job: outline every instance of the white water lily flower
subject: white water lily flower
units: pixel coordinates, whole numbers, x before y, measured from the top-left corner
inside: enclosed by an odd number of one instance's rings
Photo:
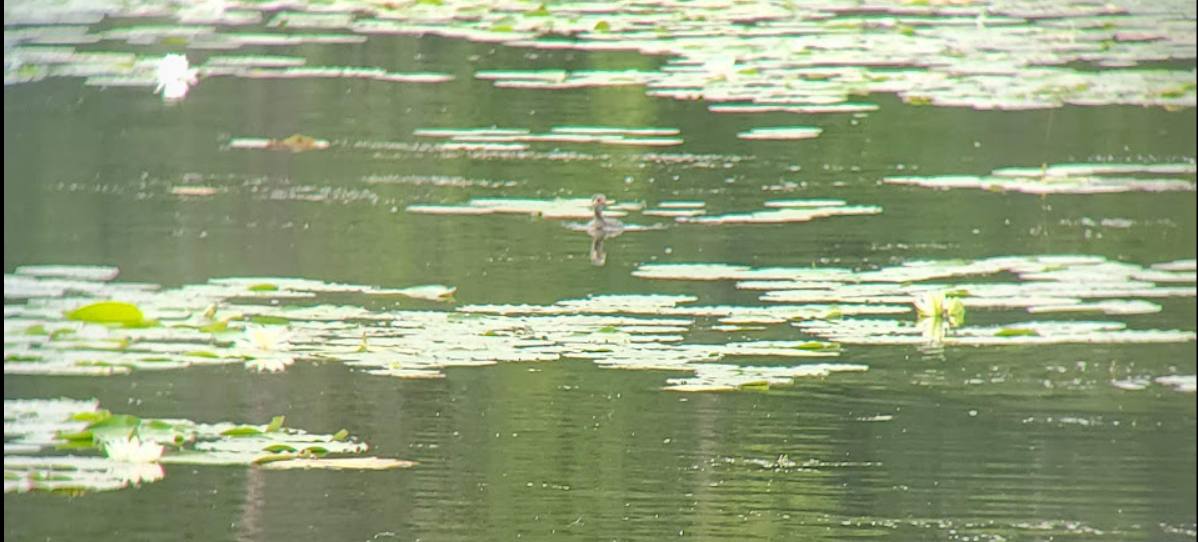
[[[928,292],[914,300],[914,305],[919,317],[924,318],[928,317],[946,319],[954,325],[959,325],[964,315],[964,305],[960,299],[953,297],[946,297],[945,292]]]
[[[248,355],[253,357],[245,362],[245,368],[250,369],[255,369],[259,371],[279,372],[284,370],[294,362],[293,358],[279,354],[291,348],[288,340],[290,333],[286,326],[265,326],[252,324],[245,327],[245,338],[239,340],[240,346],[248,351]]]
[[[157,85],[154,93],[162,93],[164,100],[172,101],[179,100],[185,97],[191,85],[196,84],[198,70],[191,68],[185,55],[171,54],[164,57],[160,62],[157,73]]]
[[[935,317],[943,314],[943,308],[945,297],[944,292],[928,292],[914,300],[914,305],[918,315],[921,317]]]
[[[736,61],[735,57],[727,55],[721,55],[710,58],[702,66],[708,80],[720,80],[731,81],[736,78],[737,72]]]
[[[285,351],[290,347],[288,340],[290,334],[287,326],[267,326],[251,324],[245,328],[245,338],[240,341],[242,347],[267,352]]]
[[[163,446],[152,441],[142,442],[139,437],[134,436],[128,439],[111,440],[106,442],[104,446],[105,451],[109,458],[115,461],[134,463],[152,463],[158,461],[164,451]]]
[[[284,370],[289,366],[294,363],[294,359],[289,357],[276,356],[266,357],[256,358],[246,361],[245,365],[247,369],[256,369],[260,372],[268,371],[271,372],[280,372]]]
[[[932,344],[940,344],[950,328],[959,326],[964,323],[965,307],[961,300],[955,297],[946,297],[945,292],[929,292],[913,300],[919,319],[917,326],[923,336]]]

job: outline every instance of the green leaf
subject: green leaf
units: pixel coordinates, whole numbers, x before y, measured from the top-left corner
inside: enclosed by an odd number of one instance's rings
[[[273,432],[279,431],[282,427],[284,423],[285,417],[283,416],[275,416],[268,425],[264,432],[268,433]]]
[[[141,419],[135,416],[122,414],[105,417],[88,425],[87,430],[93,433],[96,440],[105,440],[127,438],[136,434],[137,430],[141,424]]]
[[[82,412],[74,414],[71,419],[75,421],[82,421],[93,422],[113,416],[108,409],[101,409],[95,412]]]
[[[249,291],[259,292],[272,291],[278,291],[279,289],[278,285],[267,283],[262,283],[258,284],[255,284],[248,287]]]
[[[599,21],[594,27],[594,31],[599,32],[610,32],[611,28],[610,23],[606,21]]]
[[[756,381],[754,382],[749,382],[741,385],[738,389],[746,390],[765,391],[770,389],[770,384],[766,381]]]
[[[127,325],[138,324],[144,321],[144,316],[142,312],[137,306],[128,303],[112,301],[106,301],[88,305],[66,313],[68,319],[93,323],[116,324],[123,324]]]
[[[323,455],[328,453],[328,449],[318,446],[312,446],[303,449],[301,454],[308,455]]]
[[[141,419],[133,415],[121,414],[107,416],[89,424],[88,429],[94,431],[101,429],[132,429],[138,427],[141,423]]]
[[[828,343],[817,341],[807,341],[793,347],[793,348],[801,350],[821,351],[824,350],[837,350],[841,346],[837,343]]]
[[[49,333],[45,326],[41,324],[37,324],[29,326],[25,329],[24,333],[27,335],[49,335]]]
[[[205,325],[199,327],[198,330],[202,332],[211,333],[223,332],[228,330],[228,320],[223,320],[221,321]]]
[[[81,431],[83,432],[69,433],[57,433],[55,437],[73,442],[86,441],[89,447],[94,440],[94,433],[90,431]]]
[[[995,333],[995,336],[1002,337],[1027,336],[1041,336],[1038,332],[1032,329],[1022,328],[1004,328]]]
[[[213,359],[218,359],[221,357],[213,352],[207,351],[198,350],[186,353],[187,356],[204,358]]]
[[[297,449],[293,447],[283,444],[276,444],[263,448],[264,451],[271,452],[272,454],[291,453],[296,453]]]
[[[160,325],[160,321],[153,319],[144,319],[139,321],[133,322],[129,322],[122,325],[127,328],[145,328],[156,327]]]
[[[94,440],[89,438],[90,439],[79,439],[69,440],[64,443],[55,444],[54,449],[57,450],[86,450],[93,449],[95,446]]]
[[[965,306],[959,299],[950,297],[945,302],[949,320],[954,326],[960,326],[964,324],[965,320],[966,310]]]
[[[6,363],[11,362],[36,362],[42,360],[41,356],[36,355],[24,354],[12,354],[5,357],[4,360]]]
[[[338,441],[338,442],[346,440],[350,434],[346,429],[342,429],[331,437],[331,441]]]
[[[261,457],[254,460],[254,464],[264,464],[273,462],[290,460],[296,458],[296,455],[291,453],[285,453],[283,454],[274,454]]]
[[[524,15],[530,17],[548,17],[550,13],[545,4],[540,4],[536,9],[525,12]]]
[[[282,317],[262,315],[253,315],[249,317],[249,321],[255,324],[262,325],[288,325],[291,321]]]
[[[127,363],[117,363],[98,360],[83,360],[75,363],[75,366],[84,367],[128,367],[132,368],[132,365]]]
[[[247,426],[241,426],[235,428],[229,429],[220,433],[223,436],[240,437],[260,435],[263,432],[256,428]]]

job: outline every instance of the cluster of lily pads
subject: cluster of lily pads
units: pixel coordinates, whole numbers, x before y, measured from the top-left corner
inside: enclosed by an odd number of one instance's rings
[[[833,268],[756,268],[724,264],[645,264],[633,273],[640,278],[660,280],[736,281],[736,288],[759,293],[763,305],[703,305],[687,295],[599,295],[547,305],[468,305],[436,310],[436,302],[451,302],[454,289],[438,285],[390,289],[298,279],[245,278],[221,279],[174,289],[112,281],[117,270],[103,267],[30,266],[5,276],[5,374],[115,374],[138,370],[176,369],[205,364],[244,364],[250,371],[285,371],[294,361],[341,362],[371,374],[410,378],[441,378],[443,368],[582,358],[608,368],[684,371],[692,376],[669,379],[666,390],[707,391],[784,384],[800,377],[867,369],[854,364],[791,365],[793,358],[837,357],[843,344],[1031,345],[1073,343],[1153,343],[1195,341],[1194,331],[1135,329],[1109,317],[1158,312],[1162,307],[1148,299],[1195,297],[1195,262],[1187,260],[1146,267],[1092,256],[1019,256],[967,261],[921,261],[873,270]],[[418,300],[431,307],[387,310],[324,303],[322,297],[334,293]],[[692,331],[709,330],[726,335],[763,332],[782,323],[801,331],[801,338],[694,342]],[[971,327],[965,323],[965,308],[971,311],[1022,309],[1040,319]],[[1042,319],[1052,313],[1083,313],[1106,318],[1092,321]]]
[[[82,53],[73,46],[109,42],[175,44],[181,49],[233,50],[244,46],[291,46],[304,43],[357,44],[379,34],[433,35],[545,50],[630,51],[667,57],[661,69],[591,70],[481,70],[476,76],[506,87],[551,89],[617,85],[643,86],[650,95],[717,102],[742,110],[832,106],[871,107],[851,100],[874,93],[895,93],[911,104],[1000,109],[1056,108],[1065,105],[1126,105],[1194,107],[1198,76],[1192,68],[1158,68],[1159,63],[1194,61],[1195,14],[1183,0],[1061,4],[973,1],[951,3],[895,0],[862,3],[831,0],[798,3],[763,0],[744,1],[621,3],[434,0],[411,2],[346,2],[307,6],[290,2],[229,2],[218,0],[182,6],[159,1],[116,2],[105,0],[53,5],[27,0],[6,5],[5,84],[35,81],[50,76],[81,76],[101,85],[154,85],[153,73],[160,60],[123,53]],[[372,67],[307,67],[303,59],[243,56],[199,66],[199,76],[286,77],[363,77],[382,80],[437,82],[450,78],[444,74],[396,74]],[[174,17],[180,25],[95,27],[106,17]],[[239,29],[257,26],[257,33]]]
[[[1136,330],[1119,321],[1036,320],[986,326],[965,326],[965,310],[997,310],[1024,309],[1028,314],[1073,313],[1110,316],[1156,313],[1162,306],[1147,299],[1194,298],[1195,260],[1162,263],[1148,267],[1091,256],[1028,256],[1024,257],[998,257],[972,261],[915,261],[892,267],[863,271],[840,268],[756,268],[724,264],[644,264],[633,273],[638,277],[661,280],[734,281],[739,289],[762,292],[759,300],[789,306],[834,306],[842,318],[799,318],[793,325],[812,335],[843,344],[872,345],[934,344],[986,346],[1097,343],[1151,343],[1195,341],[1195,332],[1186,330]],[[848,317],[863,307],[894,314],[908,313],[906,304],[912,303],[923,320]],[[1018,277],[1013,283],[1000,281],[1003,276]],[[773,323],[797,320],[792,316]]]
[[[641,202],[620,202],[608,207],[607,216],[622,217],[631,212],[639,212],[646,216],[671,218],[677,222],[710,225],[735,224],[766,224],[810,221],[814,219],[836,216],[871,215],[882,213],[882,207],[870,205],[848,205],[846,201],[837,199],[789,199],[764,201],[762,209],[748,212],[707,215],[706,201],[660,201],[656,207],[648,208]],[[483,215],[509,213],[525,214],[550,219],[583,219],[593,215],[590,198],[474,198],[463,204],[413,204],[406,208],[407,212],[422,214],[442,214]],[[649,227],[629,225],[634,229],[655,229],[661,226]]]
[[[419,304],[451,300],[452,288],[431,286],[395,290],[297,279],[216,279],[204,284],[165,290],[152,285],[112,282],[117,270],[102,267],[28,266],[5,278],[5,374],[115,375],[137,370],[162,370],[209,364],[243,364],[252,371],[285,371],[295,359],[342,362],[371,374],[411,378],[440,378],[445,367],[488,365],[503,362],[540,362],[566,358],[587,359],[604,367],[682,371],[695,376],[670,380],[668,388],[682,391],[725,390],[748,384],[767,385],[788,383],[795,377],[823,375],[840,370],[864,370],[865,366],[826,364],[775,367],[730,363],[735,358],[782,360],[837,357],[837,344],[811,340],[689,343],[685,336],[695,323],[694,316],[724,314],[730,323],[762,313],[757,308],[677,307],[696,299],[685,296],[598,296],[546,306],[504,306],[470,305],[451,310],[369,310],[363,307],[320,303],[323,296],[335,293],[420,299]]]
[[[167,476],[162,464],[254,465],[269,469],[385,469],[413,466],[412,462],[393,459],[354,456],[368,450],[367,444],[354,440],[345,429],[333,435],[311,434],[299,429],[284,427],[284,417],[278,416],[265,425],[207,424],[178,419],[153,419],[113,413],[100,407],[96,400],[52,399],[5,399],[4,404],[4,492],[46,491],[73,494],[94,491],[104,491],[157,482]]]
[[[676,137],[680,131],[675,128],[644,127],[640,128],[605,126],[555,126],[546,133],[532,133],[526,129],[493,127],[487,128],[431,128],[415,130],[414,135],[429,138],[445,138],[451,142],[440,146],[448,150],[476,148],[492,148],[502,150],[522,150],[528,148],[528,143],[542,142],[557,143],[597,143],[611,145],[638,146],[671,146],[683,144],[683,140]]]
[[[674,146],[682,144],[683,140],[676,137],[680,130],[673,128],[593,126],[555,126],[546,133],[531,133],[528,129],[491,127],[487,128],[432,128],[415,130],[414,135],[425,138],[446,139],[446,142],[427,145],[412,145],[411,148],[426,152],[437,152],[441,153],[466,151],[477,152],[512,153],[526,151],[530,148],[530,143],[595,143],[607,145],[646,147]],[[329,141],[299,134],[280,140],[264,138],[239,137],[231,139],[227,147],[235,149],[289,150],[295,152],[327,149],[330,145]]]
[[[37,82],[50,77],[83,77],[85,86],[151,88],[168,102],[182,100],[201,78],[220,77],[235,77],[255,79],[272,78],[353,78],[395,83],[439,83],[453,80],[452,76],[440,73],[413,73],[391,72],[375,67],[307,66],[303,57],[211,55],[203,64],[193,67],[186,54],[170,54],[163,56],[145,56],[132,53],[80,51],[60,43],[78,43],[73,39],[62,34],[62,30],[77,30],[82,27],[25,27],[6,36],[6,43],[12,42],[15,47],[5,49],[5,85]],[[174,34],[178,29],[142,27],[137,35],[152,42],[185,39]],[[287,45],[303,41],[283,40],[266,39],[268,45]],[[184,31],[205,32],[201,27]],[[239,40],[247,38],[248,34],[239,34]],[[251,40],[246,45],[256,44]]]
[[[1195,191],[1194,175],[1198,172],[1198,165],[1190,162],[1146,164],[1126,163],[1082,163],[1049,165],[1045,164],[1038,168],[1012,167],[996,169],[989,176],[958,175],[920,176],[893,176],[884,178],[884,183],[942,189],[969,188],[993,191],[1010,191],[1037,194],[1085,194],[1134,192]]]
[[[610,146],[633,147],[655,147],[682,144],[681,138],[650,135],[655,134],[679,134],[676,128],[579,126],[575,127],[556,127],[545,133],[535,133],[523,128],[432,128],[417,130],[414,135],[423,139],[434,138],[446,140],[437,142],[360,140],[352,141],[331,141],[300,134],[281,139],[261,137],[235,137],[226,144],[229,149],[258,150],[283,150],[297,152],[327,149],[331,146],[342,146],[371,153],[374,158],[391,159],[419,156],[431,156],[440,159],[468,158],[472,160],[492,160],[570,162],[653,164],[668,165],[675,169],[729,169],[742,162],[754,160],[755,156],[730,153],[713,154],[681,152],[589,152],[583,149],[533,146],[528,143],[596,143]],[[477,186],[495,188],[512,186],[516,182],[478,179],[467,182],[463,179],[410,176],[371,176],[362,180],[372,183],[398,182],[444,186]]]

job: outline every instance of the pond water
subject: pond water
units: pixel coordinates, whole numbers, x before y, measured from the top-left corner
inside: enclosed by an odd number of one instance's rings
[[[745,92],[765,92],[772,60],[736,48],[749,37],[725,34],[732,55],[688,58],[700,78],[698,96],[663,95],[650,81],[680,72],[678,56],[611,47],[535,47],[453,32],[432,17],[425,32],[367,33],[333,20],[316,25],[324,39],[267,40],[309,31],[302,17],[278,23],[286,5],[255,8],[191,33],[170,29],[178,18],[36,17],[6,4],[4,190],[6,539],[166,540],[476,540],[480,539],[709,540],[1194,540],[1196,531],[1195,264],[1196,231],[1193,7],[1147,13],[1130,2],[1118,12],[1029,15],[1013,7],[962,14],[977,33],[1018,15],[1061,29],[1126,32],[1106,46],[1112,57],[1076,61],[1078,73],[1116,74],[1120,63],[1156,70],[1144,90],[1060,99],[948,93],[946,85],[870,91],[847,100],[776,98],[774,109],[867,103],[844,111],[719,111]],[[368,445],[371,457],[417,462],[403,468],[275,470],[249,456],[202,456],[199,443],[168,449],[155,476],[53,485],[53,457],[105,458],[100,439],[66,448],[67,416],[101,410],[148,419],[263,426],[279,415],[332,450],[343,441]],[[863,35],[923,36],[925,20],[827,4],[828,20],[867,17]],[[61,313],[107,299],[135,304],[154,325],[117,328]],[[182,99],[164,100],[153,89],[159,58],[180,52],[200,71]],[[581,230],[597,192],[630,228],[598,240]],[[964,323],[936,312],[921,322],[913,303],[945,290],[967,309]],[[491,23],[491,33],[531,31],[516,12],[541,9],[522,3]],[[589,31],[618,32],[638,15],[591,7],[606,18]],[[378,69],[367,75],[280,71],[303,66]],[[796,75],[789,88],[828,82],[827,74]],[[568,84],[589,70],[605,71],[603,83]],[[50,407],[24,399],[98,400]],[[1133,35],[1163,17],[1157,39]],[[199,430],[197,443],[238,441]],[[630,69],[645,81],[607,85]],[[152,37],[114,40],[136,25]],[[985,58],[998,78],[1010,59]],[[121,53],[121,59],[78,58],[88,52]],[[779,17],[742,28],[782,28]],[[838,56],[819,66],[861,65]]]

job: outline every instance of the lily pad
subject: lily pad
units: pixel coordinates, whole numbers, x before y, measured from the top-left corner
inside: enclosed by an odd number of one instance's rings
[[[138,325],[145,321],[142,311],[135,305],[128,303],[112,301],[107,301],[87,305],[66,313],[68,319],[94,323],[111,324]]]
[[[818,137],[823,131],[821,128],[800,126],[780,126],[778,127],[757,128],[744,132],[738,133],[737,137],[741,139],[752,140],[783,140],[812,139]]]
[[[270,462],[263,465],[263,468],[274,470],[320,469],[339,470],[385,470],[397,468],[410,468],[416,466],[417,462],[389,458],[367,457],[355,458],[323,458],[319,459],[301,458]]]

